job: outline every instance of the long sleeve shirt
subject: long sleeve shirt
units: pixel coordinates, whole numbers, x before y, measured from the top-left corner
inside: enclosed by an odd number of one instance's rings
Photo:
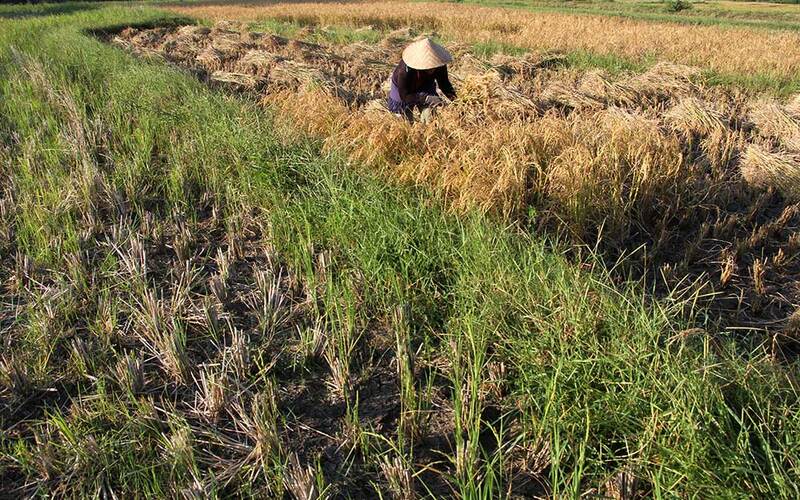
[[[423,105],[427,96],[436,94],[436,85],[450,99],[455,98],[456,93],[448,77],[447,66],[442,66],[435,69],[431,74],[408,67],[402,60],[394,69],[391,80],[391,88],[389,96],[390,101],[401,103],[403,107],[410,107],[418,105]]]

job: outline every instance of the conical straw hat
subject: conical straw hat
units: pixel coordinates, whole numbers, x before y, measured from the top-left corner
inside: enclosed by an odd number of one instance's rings
[[[448,51],[443,47],[433,42],[429,38],[425,38],[412,43],[403,51],[402,58],[408,67],[419,70],[424,70],[436,68],[446,65],[452,61],[452,57]]]

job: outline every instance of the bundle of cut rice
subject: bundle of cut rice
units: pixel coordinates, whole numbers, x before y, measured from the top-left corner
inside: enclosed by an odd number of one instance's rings
[[[294,61],[288,60],[280,61],[273,66],[270,72],[270,86],[297,90],[300,87],[305,87],[317,85],[330,88],[333,87],[323,73],[314,67]]]
[[[374,99],[367,102],[362,108],[364,112],[379,113],[390,113],[385,99]]]
[[[660,62],[641,75],[631,78],[628,84],[629,88],[638,94],[638,100],[640,104],[644,104],[673,99],[683,96],[691,95],[697,89],[692,80],[701,71],[697,68],[665,62]]]
[[[493,65],[470,54],[464,54],[464,55],[456,59],[457,62],[451,66],[450,73],[455,75],[459,78],[464,78],[475,75],[482,75],[489,71],[494,70]]]
[[[328,60],[334,56],[324,49],[322,46],[315,44],[292,39],[294,40],[290,40],[286,48],[291,53],[292,57],[308,62],[324,61]]]
[[[259,83],[263,82],[263,79],[247,73],[239,73],[220,71],[215,71],[210,75],[210,80],[216,82],[230,84],[249,89],[255,88]]]
[[[795,117],[785,108],[776,102],[772,101],[761,101],[752,107],[749,117],[756,126],[760,135],[764,137],[777,139],[785,147],[793,151],[800,152],[800,118]]]
[[[495,54],[490,60],[491,65],[500,72],[510,76],[518,76],[524,78],[531,78],[539,70],[557,65],[564,61],[562,56],[527,54],[521,57],[512,56],[503,54]]]
[[[703,136],[707,136],[718,130],[726,129],[725,120],[723,114],[712,104],[693,97],[680,100],[677,104],[667,111],[664,117],[667,123],[675,130],[689,136],[696,134]]]
[[[248,45],[255,45],[260,43],[265,36],[265,34],[260,32],[254,32],[249,30],[241,32],[240,38],[242,42]]]
[[[121,36],[115,36],[111,41],[112,44],[120,47],[126,50],[133,50],[134,48],[131,42],[127,39]]]
[[[196,58],[196,62],[206,69],[215,70],[223,66],[224,56],[219,50],[212,46],[208,46],[199,53]]]
[[[798,94],[790,98],[785,107],[786,111],[796,118],[800,119],[800,94]]]
[[[252,74],[261,77],[268,75],[271,69],[281,58],[275,54],[264,50],[254,49],[250,49],[243,57],[239,59],[236,65],[237,72]]]
[[[175,38],[186,41],[191,40],[199,40],[208,37],[212,29],[204,26],[187,25],[179,28],[175,33]]]
[[[138,33],[140,31],[136,28],[132,27],[128,27],[119,32],[118,36],[124,39],[130,39]]]
[[[631,106],[636,105],[638,94],[623,82],[615,82],[610,80],[604,71],[587,71],[578,84],[577,91],[582,93],[591,98],[610,104],[620,106]]]
[[[215,48],[225,59],[233,58],[239,56],[247,47],[241,40],[238,34],[233,35],[225,34],[218,36],[212,37],[211,46]]]
[[[741,174],[750,185],[761,188],[774,187],[790,200],[800,200],[800,154],[794,154],[787,152],[772,152],[752,143],[745,151],[741,164]]]
[[[560,80],[555,80],[548,83],[543,90],[541,96],[542,101],[549,106],[566,107],[574,109],[599,109],[604,107],[604,103],[600,100],[585,93],[580,91],[575,85],[569,82]]]
[[[167,30],[164,28],[157,28],[155,29],[139,31],[130,39],[133,44],[138,47],[144,47],[153,48],[161,44],[167,34]]]
[[[354,43],[345,45],[337,48],[336,54],[343,64],[349,64],[354,61],[369,64],[375,64],[385,66],[392,66],[395,61],[395,56],[391,50],[388,50],[377,45],[364,42],[356,42]]]
[[[289,40],[286,38],[271,34],[268,34],[261,38],[259,44],[259,48],[268,51],[272,52],[276,52],[281,50],[288,45]]]
[[[239,33],[245,30],[245,26],[240,22],[229,20],[221,20],[214,24],[211,30],[212,34],[230,34]]]

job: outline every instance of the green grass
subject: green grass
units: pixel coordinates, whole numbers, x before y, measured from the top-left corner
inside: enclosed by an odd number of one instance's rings
[[[389,345],[412,344],[421,382],[409,385],[409,363],[401,374],[404,406],[433,405],[423,380],[445,384],[437,410],[451,423],[454,452],[442,447],[437,469],[456,494],[468,498],[503,496],[515,473],[527,473],[553,496],[574,496],[600,486],[620,471],[630,471],[654,497],[797,497],[800,456],[800,408],[793,378],[797,366],[777,363],[760,340],[737,342],[713,331],[686,330],[689,303],[676,297],[653,300],[638,284],[615,283],[600,267],[571,264],[543,239],[479,214],[451,215],[427,191],[388,184],[301,139],[285,143],[275,131],[281,118],[247,100],[212,92],[188,75],[159,62],[138,60],[87,35],[81,30],[162,21],[166,16],[148,8],[111,6],[48,17],[48,7],[0,6],[0,34],[0,178],[14,193],[3,192],[0,247],[3,308],[20,307],[18,316],[3,312],[0,424],[0,492],[79,497],[103,494],[173,497],[186,488],[200,488],[204,496],[277,496],[292,467],[286,453],[292,433],[263,453],[264,462],[243,464],[228,482],[208,441],[228,434],[187,410],[196,389],[191,381],[177,382],[164,373],[163,359],[143,357],[147,380],[171,380],[142,396],[125,387],[114,368],[126,355],[148,350],[124,325],[136,314],[138,293],[159,283],[124,278],[122,254],[107,242],[129,241],[112,230],[122,213],[132,229],[151,224],[170,232],[174,212],[194,225],[210,204],[217,210],[230,237],[242,236],[247,217],[255,218],[268,233],[269,247],[313,299],[309,306],[334,336],[328,353],[365,378],[378,360],[356,356],[370,334],[388,333]],[[409,464],[415,439],[366,427],[363,414],[371,401],[344,388],[352,400],[340,422],[357,443],[337,471],[308,460],[312,481],[349,492],[345,478],[358,457],[381,490],[380,462],[396,455]],[[260,412],[262,434],[299,412],[281,390],[287,379],[314,377],[314,364],[270,366],[271,353],[289,356],[251,331],[250,368],[241,386],[280,401],[281,414],[266,402]],[[176,350],[198,356],[218,338],[214,331],[198,333],[190,316],[174,316]],[[42,281],[16,290],[9,279],[26,266],[20,256],[27,255]],[[410,323],[401,336],[385,326],[404,318]],[[176,253],[178,239],[164,238],[163,255]],[[28,408],[23,421],[11,408]],[[400,306],[408,315],[392,320]],[[328,256],[321,275],[319,255]]]
[[[383,34],[380,30],[368,29],[361,30],[340,26],[330,26],[323,29],[316,29],[309,33],[302,32],[305,27],[301,23],[283,20],[275,20],[269,19],[248,24],[249,28],[255,31],[264,31],[277,34],[286,37],[302,38],[311,42],[326,44],[346,44],[358,42],[376,43],[381,40]]]

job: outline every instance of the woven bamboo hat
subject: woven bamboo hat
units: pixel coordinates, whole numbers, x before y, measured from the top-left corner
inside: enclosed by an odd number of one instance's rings
[[[413,43],[406,47],[402,54],[402,59],[408,67],[419,70],[426,70],[440,67],[448,64],[452,61],[452,57],[446,49],[427,38],[424,38]]]

